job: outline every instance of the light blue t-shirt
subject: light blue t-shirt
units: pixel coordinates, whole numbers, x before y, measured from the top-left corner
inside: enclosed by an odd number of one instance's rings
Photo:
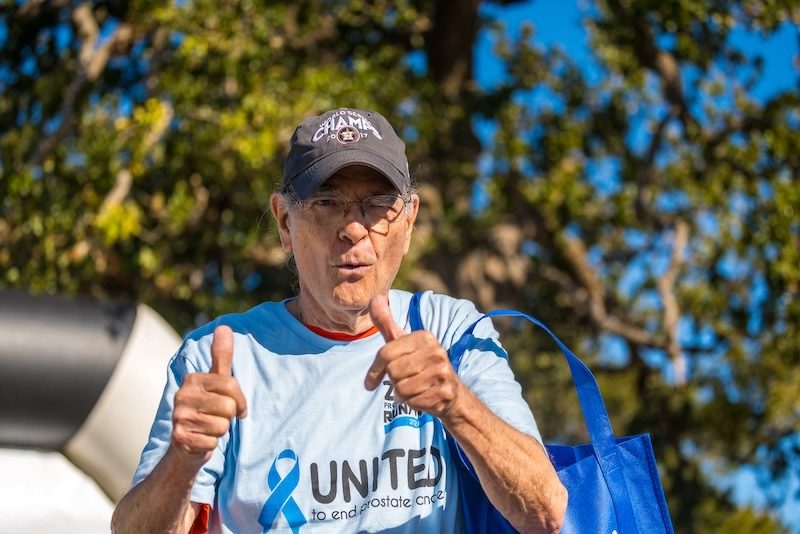
[[[163,456],[170,442],[174,396],[186,374],[211,369],[210,347],[213,329],[221,323],[230,326],[234,333],[233,373],[247,398],[248,417],[235,421],[197,477],[190,500],[213,505],[210,532],[236,533],[389,532],[393,533],[462,532],[457,476],[442,426],[429,415],[394,403],[393,388],[387,378],[374,392],[366,391],[363,380],[379,349],[386,343],[379,333],[353,342],[334,341],[313,333],[286,310],[286,302],[267,302],[246,312],[224,316],[189,334],[169,365],[165,391],[149,438],[132,483],[143,481]],[[481,321],[474,331],[475,339],[461,361],[459,377],[493,412],[519,430],[541,441],[534,419],[522,396],[490,320]],[[480,315],[471,302],[426,292],[419,303],[423,324],[448,350]],[[390,307],[396,323],[409,332],[408,315],[411,293],[391,290]]]

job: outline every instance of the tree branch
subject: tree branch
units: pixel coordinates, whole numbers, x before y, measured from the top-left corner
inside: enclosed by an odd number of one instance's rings
[[[85,3],[77,6],[71,16],[83,40],[79,53],[79,64],[74,77],[66,89],[58,115],[61,119],[59,126],[51,133],[42,138],[28,163],[29,167],[37,167],[55,147],[69,132],[74,125],[75,117],[80,107],[77,102],[79,97],[89,85],[95,81],[106,66],[113,50],[119,47],[127,48],[133,39],[134,33],[130,25],[123,23],[118,26],[113,33],[101,46],[97,46],[100,30],[89,5]]]
[[[628,8],[630,4],[619,0],[609,0],[608,5],[621,24],[623,24],[631,29],[635,35],[630,44],[631,51],[642,66],[647,68],[658,75],[660,79],[665,99],[673,106],[672,112],[679,116],[684,125],[695,122],[689,111],[685,96],[680,65],[673,54],[657,46],[655,36],[644,20],[632,14]]]
[[[686,361],[679,342],[678,331],[678,324],[680,317],[680,310],[674,292],[674,288],[678,273],[684,260],[683,252],[688,243],[689,233],[689,224],[679,217],[675,222],[675,230],[673,248],[669,267],[662,277],[657,280],[656,284],[663,303],[663,327],[666,334],[667,342],[666,351],[675,368],[675,381],[677,386],[684,386],[686,378]]]
[[[78,224],[74,234],[79,235],[83,233],[88,225],[96,220],[96,218],[104,215],[115,206],[120,204],[129,195],[133,181],[133,177],[131,173],[127,168],[123,168],[117,173],[115,182],[112,188],[102,201],[95,218],[84,218]],[[74,244],[70,249],[68,256],[73,263],[81,262],[88,254],[98,252],[97,241],[94,236],[89,235]],[[95,261],[99,263],[100,253],[94,255]]]
[[[649,221],[656,222],[660,225],[662,221],[657,221],[657,217],[647,208],[650,201],[650,186],[653,181],[653,171],[655,167],[655,159],[659,149],[662,145],[666,128],[675,115],[671,112],[665,115],[659,123],[651,139],[648,149],[646,157],[639,165],[636,174],[637,189],[635,203],[635,212],[640,221]]]
[[[606,298],[605,291],[595,271],[590,265],[586,248],[581,239],[575,236],[564,236],[560,241],[561,252],[568,262],[573,273],[577,280],[589,292],[589,316],[598,327],[611,333],[619,335],[625,339],[637,344],[660,348],[665,344],[653,334],[618,317],[608,313],[605,303]]]

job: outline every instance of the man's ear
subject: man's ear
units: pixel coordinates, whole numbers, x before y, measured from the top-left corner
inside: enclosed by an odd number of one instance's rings
[[[289,208],[286,201],[280,193],[273,193],[270,197],[270,206],[272,214],[277,224],[281,243],[283,250],[289,255],[292,251],[291,237],[288,224]]]

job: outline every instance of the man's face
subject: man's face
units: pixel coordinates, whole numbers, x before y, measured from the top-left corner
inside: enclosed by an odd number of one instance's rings
[[[350,166],[331,176],[314,195],[320,198],[339,195],[351,202],[344,217],[336,222],[322,224],[306,211],[311,204],[300,204],[287,211],[273,207],[279,226],[281,241],[285,251],[294,254],[298,272],[302,297],[328,314],[339,312],[364,313],[372,296],[388,293],[410,243],[410,238],[419,203],[418,195],[412,195],[412,203],[402,206],[402,211],[394,222],[374,224],[363,215],[359,201],[375,195],[398,195],[397,191],[384,176],[370,168],[362,166]]]

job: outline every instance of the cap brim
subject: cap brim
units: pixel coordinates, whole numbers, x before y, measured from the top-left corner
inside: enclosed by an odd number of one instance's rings
[[[405,193],[410,181],[404,174],[385,158],[373,152],[353,148],[342,150],[323,156],[302,172],[294,177],[291,181],[292,188],[301,200],[306,200],[327,180],[338,171],[350,165],[363,165],[371,168],[381,173],[395,186],[400,193]]]

